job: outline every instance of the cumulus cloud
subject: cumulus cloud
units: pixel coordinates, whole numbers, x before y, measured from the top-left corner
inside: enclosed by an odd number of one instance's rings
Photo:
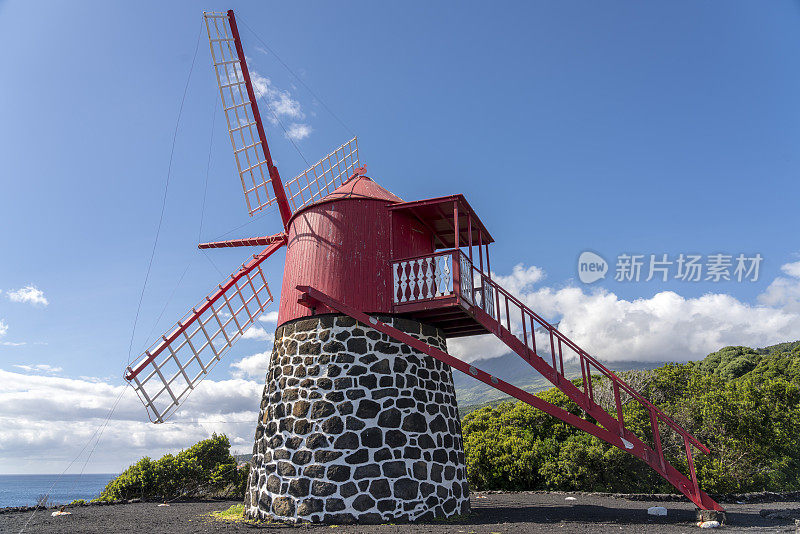
[[[251,378],[263,380],[266,374],[271,355],[270,351],[259,353],[246,357],[231,364],[232,369],[231,374],[236,378]]]
[[[260,321],[266,323],[277,323],[278,317],[278,312],[276,311],[272,311],[262,315],[260,318]]]
[[[539,268],[517,265],[509,276],[494,276],[499,283],[506,287],[529,307],[548,320],[560,321],[559,330],[588,352],[605,361],[683,361],[700,359],[726,345],[763,346],[800,338],[800,277],[794,275],[800,271],[800,264],[786,264],[782,269],[789,277],[778,277],[759,298],[760,305],[751,305],[726,294],[708,294],[694,298],[687,298],[671,291],[660,292],[650,298],[626,300],[604,289],[587,290],[572,285],[560,288],[533,286],[545,275]],[[453,354],[469,361],[504,355],[510,351],[493,336],[454,339],[449,345]],[[537,346],[549,351],[547,336],[537,336]]]
[[[786,263],[781,268],[782,272],[786,274],[786,277],[777,277],[758,298],[760,303],[768,306],[781,308],[794,313],[800,313],[800,262]]]
[[[87,468],[87,472],[117,472],[144,456],[158,457],[167,452],[174,452],[209,436],[213,432],[228,434],[235,451],[248,451],[252,446],[253,434],[263,385],[262,381],[237,379],[221,380],[206,379],[192,394],[173,418],[164,424],[154,425],[147,420],[144,408],[131,388],[93,379],[74,379],[42,374],[27,374],[0,369],[0,472],[54,473],[62,471],[79,453],[105,419],[116,399],[122,394],[120,401]],[[71,472],[80,470],[85,452]]]
[[[49,303],[47,299],[44,295],[43,291],[32,285],[29,285],[19,289],[8,291],[7,296],[12,302],[25,303],[36,305],[47,306]]]
[[[0,337],[4,336],[7,333],[8,329],[8,325],[1,318],[0,321]]]
[[[523,291],[545,278],[545,274],[543,270],[536,266],[532,266],[526,267],[521,263],[514,266],[510,275],[504,276],[492,273],[493,278],[504,288],[511,293],[516,295]]]
[[[285,134],[287,138],[294,140],[301,140],[308,137],[312,132],[313,130],[311,126],[306,124],[292,123],[287,130]]]
[[[293,120],[286,131],[286,137],[292,140],[301,140],[308,137],[314,131],[310,125],[301,122],[306,116],[299,101],[292,97],[290,91],[277,88],[270,79],[251,69],[250,74],[253,89],[257,97],[265,100],[269,108],[268,118],[273,124],[277,124],[279,120],[283,118]]]
[[[259,326],[252,326],[247,330],[246,330],[241,339],[246,339],[262,341],[270,341],[270,342],[274,340],[274,334],[268,332],[263,328]]]

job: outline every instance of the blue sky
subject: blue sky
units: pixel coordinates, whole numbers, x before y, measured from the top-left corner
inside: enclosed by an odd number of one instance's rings
[[[300,107],[302,115],[283,118],[310,126],[312,132],[296,144],[312,163],[356,132],[371,177],[407,201],[463,192],[494,236],[492,268],[553,319],[572,316],[572,333],[592,344],[591,325],[602,312],[638,315],[643,305],[652,319],[664,316],[657,304],[675,294],[688,312],[714,318],[716,305],[743,310],[734,320],[711,324],[713,340],[755,345],[800,338],[796,316],[797,209],[800,130],[800,8],[793,2],[533,3],[278,3],[34,2],[0,2],[0,60],[4,66],[0,88],[0,325],[0,370],[51,379],[87,377],[110,388],[119,384],[159,215],[176,117],[200,30],[202,9],[236,9],[250,66]],[[280,229],[276,212],[249,224],[221,114],[211,121],[218,96],[203,32],[180,121],[163,224],[133,343],[133,358],[222,278],[211,261],[195,248],[198,239],[261,235]],[[760,254],[764,257],[758,282],[614,282],[613,275],[588,287],[577,282],[576,261],[584,250],[594,250],[613,264],[618,254]],[[285,180],[306,166],[278,126],[266,121],[271,150]],[[260,45],[250,26],[347,125],[343,126]],[[207,253],[224,274],[234,270],[250,250],[236,249]],[[241,341],[228,356],[231,363],[272,348],[265,339]],[[610,347],[627,334],[600,324],[606,342],[594,347],[601,357],[620,358]],[[276,294],[281,285],[281,255],[268,261],[267,270]],[[36,287],[48,304],[11,298],[15,290]],[[625,354],[656,359],[652,344],[633,343]],[[686,345],[678,359],[703,355],[711,345]],[[221,366],[213,378],[224,381],[236,370]],[[466,345],[457,346],[462,356],[482,357]],[[213,133],[207,192],[204,183]]]

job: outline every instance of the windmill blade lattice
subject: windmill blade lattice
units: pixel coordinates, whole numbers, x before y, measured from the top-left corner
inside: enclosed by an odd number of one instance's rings
[[[125,376],[134,388],[147,409],[150,420],[160,424],[173,414],[195,386],[203,380],[224,354],[260,316],[272,301],[273,297],[261,267],[262,262],[286,242],[282,241],[269,246],[246,263],[197,306],[189,311],[186,316],[142,354],[141,358],[133,368],[129,367]]]
[[[259,133],[260,119],[248,93],[247,80],[242,68],[243,59],[238,52],[228,13],[206,12],[204,18],[211,50],[211,54],[231,142],[249,214],[252,215],[275,202],[275,197],[270,194],[271,183],[270,164],[267,160]]]
[[[325,197],[348,180],[355,172],[359,166],[359,158],[357,137],[355,137],[342,145],[315,164],[294,178],[286,182],[285,187],[289,204],[293,213],[304,207]]]

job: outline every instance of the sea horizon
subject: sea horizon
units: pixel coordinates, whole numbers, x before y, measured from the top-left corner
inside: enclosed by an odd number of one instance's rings
[[[97,497],[109,481],[113,480],[120,473],[85,473],[81,474],[0,474],[0,508],[35,505],[43,495],[48,495],[47,501],[48,505],[65,504],[81,499],[88,501]]]

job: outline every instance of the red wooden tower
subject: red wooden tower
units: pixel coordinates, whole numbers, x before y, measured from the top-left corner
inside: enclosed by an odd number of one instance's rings
[[[279,327],[302,318],[332,314],[352,318],[358,323],[525,402],[643,460],[701,509],[723,510],[698,485],[691,449],[710,450],[617,376],[492,279],[489,261],[489,245],[495,241],[462,194],[424,200],[404,201],[366,176],[366,167],[361,165],[355,138],[284,184],[271,159],[233,12],[205,14],[214,65],[245,198],[250,214],[277,203],[283,224],[281,231],[269,236],[202,244],[200,248],[265,246],[163,336],[125,373],[156,423],[170,416],[230,347],[269,305],[273,298],[260,265],[281,246],[287,247],[278,318]],[[386,316],[407,318],[435,328],[447,338],[484,334],[495,335],[577,404],[588,417],[578,417],[448,354],[445,350],[393,326]],[[650,413],[652,436],[638,436],[626,427],[622,409],[623,402],[638,402]],[[681,473],[664,459],[661,432],[674,432],[682,442],[687,456],[688,474]],[[598,375],[612,384],[613,406],[602,406],[594,399]],[[582,379],[577,385],[564,375],[564,359],[576,359],[581,365]]]

